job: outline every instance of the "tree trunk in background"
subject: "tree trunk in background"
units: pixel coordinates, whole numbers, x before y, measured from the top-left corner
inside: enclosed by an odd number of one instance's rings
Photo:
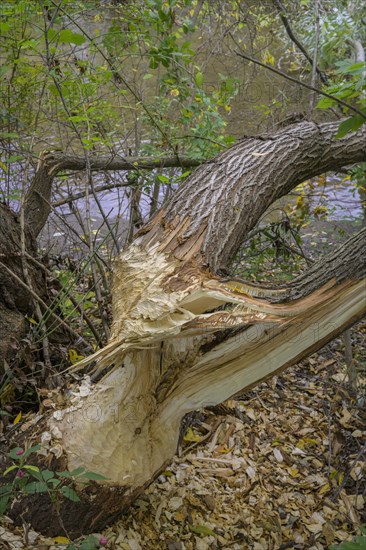
[[[284,287],[259,286],[228,277],[222,278],[244,238],[271,204],[307,178],[366,159],[366,128],[336,141],[337,122],[319,125],[305,122],[287,128],[274,135],[246,139],[199,168],[181,187],[170,202],[136,236],[133,242],[118,258],[114,271],[112,336],[106,347],[79,365],[96,360],[96,369],[107,368],[104,379],[73,400],[72,405],[45,421],[57,445],[63,449],[62,464],[71,469],[81,466],[109,477],[99,488],[80,491],[81,503],[62,503],[59,512],[67,532],[72,535],[98,530],[115,519],[170,461],[176,450],[181,419],[188,412],[204,406],[217,404],[295,363],[321,347],[363,316],[366,310],[365,284],[366,228],[336,252]],[[13,516],[17,517],[21,505],[22,517],[36,528],[50,534],[60,534],[62,527],[46,496],[36,496],[13,507]],[[30,439],[41,436],[28,433]]]
[[[4,371],[4,365],[10,365],[19,347],[19,342],[26,329],[27,322],[25,316],[28,315],[32,316],[33,304],[31,295],[17,279],[23,280],[23,274],[21,256],[21,231],[19,219],[9,208],[4,205],[0,204],[0,378]],[[38,268],[31,266],[30,275],[34,291],[44,298],[44,280]],[[28,254],[36,255],[36,243],[30,232],[26,233],[26,243]]]

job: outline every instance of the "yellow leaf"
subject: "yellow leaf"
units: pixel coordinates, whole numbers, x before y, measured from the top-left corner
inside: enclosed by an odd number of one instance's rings
[[[68,352],[68,356],[71,363],[74,364],[84,358],[84,356],[83,355],[79,355],[76,350],[72,349],[69,349]]]
[[[22,412],[20,411],[17,415],[13,422],[13,425],[17,425],[20,421],[22,417]]]
[[[299,474],[299,470],[294,466],[295,467],[292,467],[288,470],[290,475],[293,477],[295,477]]]
[[[53,538],[53,541],[59,544],[65,544],[65,545],[70,543],[72,541],[66,537],[62,536],[58,536]]]
[[[317,444],[317,441],[313,439],[309,438],[304,438],[304,441],[306,444],[313,445]]]
[[[187,432],[186,433],[183,438],[183,441],[186,442],[199,442],[201,439],[201,437],[193,432],[192,428],[188,428]]]
[[[331,484],[327,483],[326,484],[322,486],[318,493],[320,495],[324,494],[325,493],[330,489],[330,485]]]
[[[37,321],[32,318],[27,316],[26,318],[31,324],[36,325],[38,324]]]
[[[273,66],[275,64],[275,60],[273,54],[272,56],[268,50],[267,49],[263,57],[263,62],[265,63]]]
[[[233,449],[229,448],[228,449],[225,445],[225,447],[223,447],[219,449],[218,448],[218,452],[222,454],[226,454],[230,452]]]
[[[1,160],[0,163],[0,168],[2,168],[5,173],[8,173],[8,168]]]

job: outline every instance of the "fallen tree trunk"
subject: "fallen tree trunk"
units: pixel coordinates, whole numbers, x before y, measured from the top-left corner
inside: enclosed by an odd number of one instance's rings
[[[96,489],[79,490],[80,503],[62,503],[56,514],[46,494],[20,503],[23,518],[38,530],[57,535],[64,528],[72,535],[98,530],[115,519],[167,464],[176,451],[182,417],[189,411],[218,403],[295,363],[322,346],[363,316],[366,310],[365,286],[366,282],[366,230],[361,231],[330,257],[317,264],[286,287],[265,287],[222,276],[244,238],[270,204],[304,180],[328,170],[366,159],[366,129],[335,140],[338,124],[317,124],[304,122],[267,137],[247,139],[198,169],[180,189],[172,199],[135,238],[133,243],[118,258],[114,271],[112,336],[106,347],[80,364],[96,361],[95,369],[106,369],[105,378],[75,398],[69,407],[46,419],[47,428],[55,440],[49,445],[62,450],[61,465],[70,469],[82,466],[109,478]],[[19,514],[19,502],[13,509],[13,515]]]

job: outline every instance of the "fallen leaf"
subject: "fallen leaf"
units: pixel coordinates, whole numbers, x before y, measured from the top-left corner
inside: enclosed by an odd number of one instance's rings
[[[20,421],[22,417],[22,412],[20,411],[15,418],[13,422],[13,424],[14,426],[18,424]]]

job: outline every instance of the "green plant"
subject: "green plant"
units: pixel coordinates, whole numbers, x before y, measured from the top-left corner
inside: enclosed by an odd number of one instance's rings
[[[27,459],[40,450],[41,446],[38,444],[25,450],[20,447],[16,447],[10,450],[8,457],[12,460],[12,464],[3,472],[3,477],[8,476],[11,472],[15,473],[12,481],[0,487],[0,516],[6,512],[10,500],[16,498],[19,493],[26,495],[30,495],[38,493],[48,493],[52,502],[56,504],[60,498],[65,498],[77,503],[80,500],[77,494],[70,485],[70,482],[79,484],[88,485],[90,481],[97,481],[106,480],[107,478],[99,474],[87,471],[82,467],[77,468],[72,471],[62,471],[56,472],[46,469],[42,470],[36,466],[27,463]],[[69,539],[65,537],[56,537],[54,541],[66,545],[65,550],[96,550],[107,545],[107,540],[105,536],[99,539],[91,534],[86,539],[73,543],[69,544]]]
[[[25,450],[20,447],[16,447],[10,450],[8,457],[12,459],[12,463],[3,473],[3,478],[13,472],[15,474],[11,482],[0,487],[0,516],[5,513],[10,500],[16,497],[19,493],[29,495],[40,493],[48,493],[52,502],[55,503],[61,498],[66,498],[74,502],[78,502],[80,500],[77,494],[70,485],[76,482],[79,484],[88,485],[90,481],[100,481],[108,479],[100,474],[86,471],[84,467],[79,467],[71,471],[62,471],[56,472],[46,469],[42,470],[37,466],[27,463],[27,459],[41,449],[41,445],[38,444]]]
[[[98,540],[96,536],[90,535],[85,539],[79,542],[68,545],[65,550],[96,550],[107,545],[107,541],[106,537],[102,537]]]
[[[365,117],[357,114],[348,118],[341,123],[337,135],[338,138],[344,137],[349,131],[357,131],[366,121],[366,98],[365,94],[366,86],[366,66],[365,62],[361,62],[355,63],[350,60],[346,60],[335,63],[337,67],[335,74],[335,83],[327,88],[327,92],[337,98],[355,102]],[[325,97],[317,103],[317,108],[323,109],[333,107],[337,104],[332,99]]]
[[[339,544],[331,545],[328,550],[366,550],[366,525],[360,527],[361,534],[353,538],[353,541],[345,541]]]

